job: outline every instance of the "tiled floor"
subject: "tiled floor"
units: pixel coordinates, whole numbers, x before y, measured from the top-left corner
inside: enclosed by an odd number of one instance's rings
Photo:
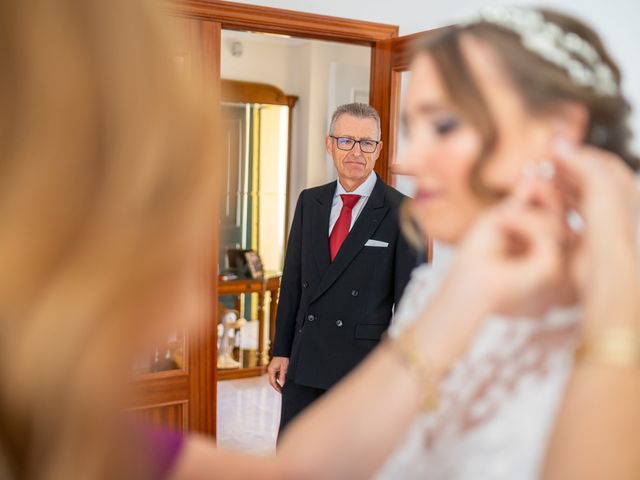
[[[217,413],[217,437],[218,445],[243,451],[259,454],[267,454],[275,452],[275,442],[280,415],[280,395],[271,388],[266,375],[261,377],[222,381],[218,382]]]

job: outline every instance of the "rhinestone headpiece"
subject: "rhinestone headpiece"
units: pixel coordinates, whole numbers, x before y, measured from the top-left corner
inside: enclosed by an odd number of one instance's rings
[[[493,6],[483,8],[468,17],[462,24],[469,25],[485,22],[497,25],[515,33],[520,37],[522,44],[525,48],[567,72],[574,83],[581,86],[592,88],[596,93],[606,96],[615,96],[620,92],[611,68],[605,63],[592,45],[574,32],[566,32],[556,24],[546,20],[540,11],[518,7]]]

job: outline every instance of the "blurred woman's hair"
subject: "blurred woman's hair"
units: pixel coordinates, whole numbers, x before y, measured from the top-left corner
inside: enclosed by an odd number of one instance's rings
[[[154,296],[185,271],[185,261],[208,237],[213,216],[214,192],[211,151],[211,106],[193,85],[188,85],[171,56],[171,40],[164,17],[149,2],[130,0],[9,0],[0,2],[0,204],[0,478],[70,479],[75,478],[122,478],[128,467],[117,450],[117,428],[110,428],[119,399],[118,382],[126,380],[114,365],[128,363],[126,345],[147,320],[143,311]]]
[[[539,9],[545,20],[558,26],[566,33],[573,32],[586,41],[593,47],[607,66],[611,69],[619,92],[614,95],[603,95],[591,88],[576,84],[565,70],[524,46],[519,35],[512,31],[496,24],[483,21],[445,28],[414,46],[414,56],[427,55],[434,61],[451,102],[465,118],[481,134],[482,146],[469,178],[471,188],[479,197],[491,200],[502,197],[505,192],[495,191],[483,184],[481,174],[496,144],[498,133],[485,98],[475,80],[462,48],[461,39],[467,34],[485,42],[495,50],[506,73],[530,110],[536,113],[542,112],[564,101],[578,102],[587,108],[589,115],[589,124],[584,142],[618,154],[634,170],[640,169],[640,160],[630,151],[631,131],[628,124],[631,109],[629,103],[620,91],[621,72],[594,30],[572,16],[545,9]],[[408,220],[411,214],[409,203],[401,213],[407,236],[415,242],[418,236]]]

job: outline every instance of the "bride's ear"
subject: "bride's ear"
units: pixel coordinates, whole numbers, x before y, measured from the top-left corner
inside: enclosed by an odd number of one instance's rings
[[[579,144],[583,143],[587,133],[589,122],[589,112],[586,106],[580,103],[572,101],[562,101],[555,104],[548,113],[552,136],[555,138],[560,137],[572,144]]]

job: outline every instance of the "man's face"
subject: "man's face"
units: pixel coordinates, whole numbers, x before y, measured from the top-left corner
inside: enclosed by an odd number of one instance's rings
[[[344,187],[358,187],[369,175],[374,167],[382,146],[381,141],[372,153],[367,153],[362,151],[359,143],[355,143],[350,151],[338,149],[338,140],[327,135],[326,140],[326,150],[331,155],[340,180]],[[358,118],[348,114],[342,114],[336,121],[334,126],[333,137],[344,137],[356,140],[379,140],[376,121],[372,118]]]

